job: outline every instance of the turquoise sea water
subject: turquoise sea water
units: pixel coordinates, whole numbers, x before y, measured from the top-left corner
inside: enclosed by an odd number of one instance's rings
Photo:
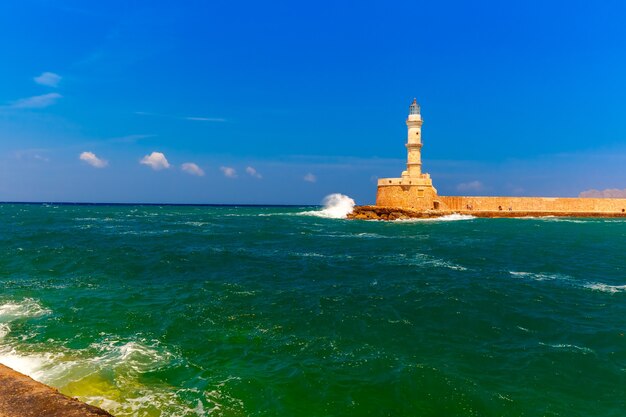
[[[454,217],[439,221],[371,222],[323,218],[307,212],[318,208],[248,207],[16,205],[0,204],[0,361],[70,394],[122,416],[624,416],[626,409],[626,222],[622,220],[582,219],[478,219]]]

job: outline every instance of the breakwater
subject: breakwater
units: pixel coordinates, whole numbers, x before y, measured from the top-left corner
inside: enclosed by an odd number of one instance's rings
[[[0,364],[0,417],[102,417],[113,417],[108,412],[66,396],[60,393],[55,389],[38,382],[12,369]]]
[[[530,209],[526,210],[513,209],[509,210],[509,206],[502,206],[503,200],[495,198],[492,204],[486,209],[478,209],[471,203],[475,204],[475,200],[467,200],[466,208],[453,210],[448,209],[440,210],[421,210],[399,207],[377,206],[356,206],[348,216],[349,219],[372,220],[396,220],[437,218],[456,214],[466,216],[486,218],[512,218],[535,217],[571,217],[590,218],[594,217],[601,218],[626,218],[626,213],[622,211],[584,211],[534,210]]]

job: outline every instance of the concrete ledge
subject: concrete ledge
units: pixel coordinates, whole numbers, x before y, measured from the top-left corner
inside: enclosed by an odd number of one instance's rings
[[[113,417],[109,413],[96,407],[88,405],[77,400],[68,397],[60,393],[55,389],[38,382],[3,365],[0,365],[0,417],[85,417],[106,416]]]
[[[510,211],[506,210],[500,211],[460,210],[414,210],[397,207],[379,206],[356,206],[353,211],[348,215],[348,219],[374,220],[399,220],[417,218],[435,218],[453,214],[470,215],[475,217],[492,218],[544,217],[575,217],[608,218],[626,218],[626,213],[620,212],[556,211]]]

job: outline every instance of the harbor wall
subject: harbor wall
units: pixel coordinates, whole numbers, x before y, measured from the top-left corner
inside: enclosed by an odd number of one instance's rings
[[[554,212],[563,213],[626,213],[626,199],[620,198],[581,198],[517,197],[455,196],[438,196],[435,188],[430,185],[379,184],[377,192],[376,205],[383,207],[394,207],[415,210],[456,211],[460,212],[483,211],[541,212],[546,213]]]
[[[617,213],[626,211],[626,199],[608,198],[557,198],[535,197],[485,197],[463,196],[440,196],[436,198],[441,202],[441,208],[456,211],[478,211],[549,212],[594,213],[592,212],[605,213]]]

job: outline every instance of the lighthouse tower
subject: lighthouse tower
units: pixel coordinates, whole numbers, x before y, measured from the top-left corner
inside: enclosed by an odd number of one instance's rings
[[[409,114],[406,121],[407,129],[407,141],[406,146],[408,154],[407,159],[407,170],[402,173],[402,178],[421,178],[421,150],[422,146],[421,137],[421,127],[423,122],[421,118],[420,107],[415,98],[409,108]]]
[[[429,174],[422,172],[421,152],[422,146],[422,137],[421,128],[423,123],[419,105],[415,98],[409,108],[409,114],[406,121],[407,129],[407,140],[406,144],[407,154],[407,169],[403,171],[400,178],[382,178],[378,180],[378,187],[376,205],[380,206],[413,208],[417,210],[434,210],[439,209],[439,202],[437,198],[437,192],[433,185]]]

